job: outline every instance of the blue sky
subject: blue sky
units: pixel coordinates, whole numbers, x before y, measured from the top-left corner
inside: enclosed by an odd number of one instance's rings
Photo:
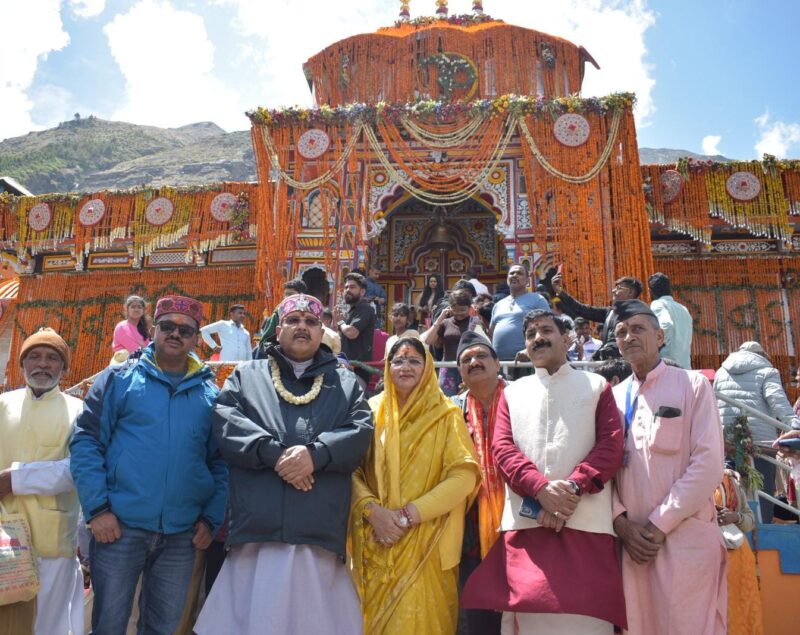
[[[14,6],[0,42],[0,139],[52,126],[76,113],[166,127],[210,120],[229,131],[249,127],[243,111],[259,105],[311,104],[301,67],[303,60],[338,39],[393,23],[400,3],[393,0],[8,0]],[[783,0],[483,0],[485,12],[506,21],[558,35],[587,47],[603,70],[587,69],[584,96],[631,89],[639,96],[637,115],[640,146],[684,149],[745,159],[759,158],[763,152],[800,159],[800,85],[798,78],[800,2]],[[411,16],[433,14],[435,0],[411,0]],[[451,13],[469,12],[471,0],[450,0]]]

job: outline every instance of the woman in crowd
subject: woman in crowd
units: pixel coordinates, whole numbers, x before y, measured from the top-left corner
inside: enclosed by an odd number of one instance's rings
[[[150,342],[149,329],[149,320],[145,314],[146,306],[145,300],[141,296],[131,295],[125,301],[125,309],[126,319],[118,323],[114,328],[112,347],[115,354],[112,361],[124,361],[129,354],[147,346]]]
[[[390,318],[394,334],[387,340],[385,350],[384,359],[394,343],[401,337],[419,337],[418,331],[414,330],[411,324],[412,314],[411,307],[403,303],[397,303],[391,308]]]
[[[479,322],[478,318],[470,316],[470,311],[472,299],[468,292],[462,289],[450,293],[449,308],[440,313],[430,328],[421,336],[424,343],[434,348],[443,348],[442,361],[455,362],[458,346],[463,333],[470,330],[474,330]],[[439,384],[445,395],[452,396],[458,393],[461,380],[461,376],[458,368],[441,368],[439,372]]]
[[[434,308],[443,297],[445,291],[440,274],[433,274],[428,276],[425,288],[422,293],[418,307],[420,312],[419,320],[420,324],[424,324],[431,316]]]
[[[418,338],[401,337],[390,349],[384,371],[385,391],[369,400],[375,416],[375,432],[372,445],[361,468],[354,474],[350,526],[352,569],[355,583],[361,597],[365,632],[371,635],[409,634],[455,634],[458,614],[457,580],[465,513],[476,493],[480,477],[473,446],[459,408],[443,395],[438,386],[431,356]]]
[[[747,539],[743,534],[749,533],[755,526],[754,515],[747,502],[747,497],[738,473],[726,465],[722,482],[715,492],[715,501],[718,512],[718,522],[723,530],[723,536],[728,552],[728,608],[727,631],[728,635],[763,635],[762,607],[756,569],[756,559]],[[737,537],[731,534],[730,526],[734,526],[742,532]]]

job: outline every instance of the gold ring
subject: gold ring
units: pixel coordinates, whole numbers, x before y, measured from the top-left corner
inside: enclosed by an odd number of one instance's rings
[[[560,512],[556,511],[555,511],[553,515],[555,516],[553,517],[560,518]]]

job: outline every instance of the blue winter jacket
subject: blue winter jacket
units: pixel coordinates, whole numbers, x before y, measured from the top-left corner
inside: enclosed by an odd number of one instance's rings
[[[122,523],[132,527],[170,534],[191,530],[198,520],[204,520],[215,533],[223,521],[227,495],[228,469],[220,454],[212,432],[211,419],[212,409],[218,390],[213,381],[212,370],[190,354],[188,372],[175,388],[157,364],[152,343],[137,360],[131,360],[121,367],[107,369],[97,379],[87,395],[70,444],[71,469],[86,519],[90,520],[105,511],[111,510]]]

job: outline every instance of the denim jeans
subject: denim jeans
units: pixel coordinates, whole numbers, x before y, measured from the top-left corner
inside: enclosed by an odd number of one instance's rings
[[[192,543],[193,531],[167,535],[121,525],[121,537],[113,543],[102,543],[92,539],[90,544],[91,558],[91,573],[94,592],[91,634],[96,635],[125,635],[139,578],[142,577],[137,635],[171,635],[179,623],[183,612],[195,558],[195,549]]]

